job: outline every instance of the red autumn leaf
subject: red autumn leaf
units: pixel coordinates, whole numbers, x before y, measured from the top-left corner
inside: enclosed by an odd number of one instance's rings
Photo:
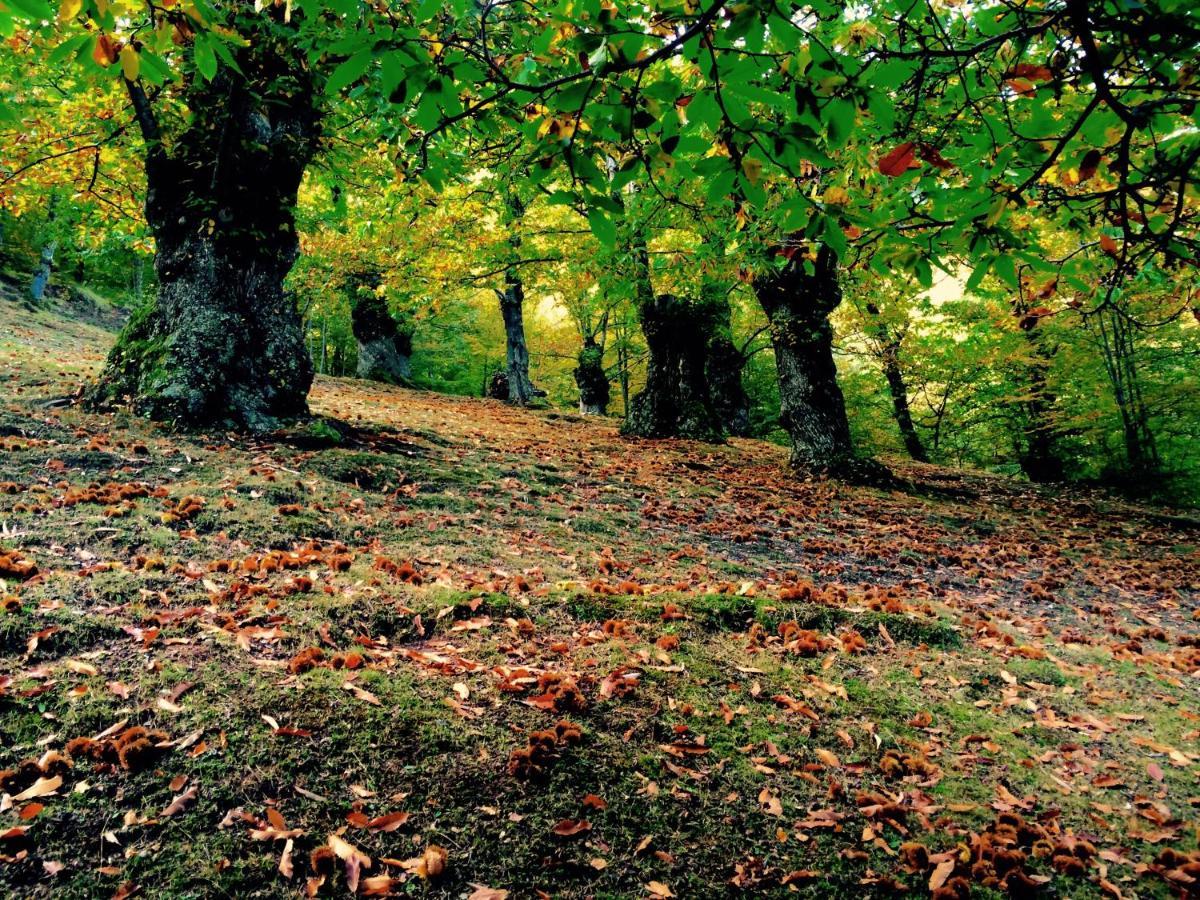
[[[1086,153],[1081,162],[1078,171],[1078,179],[1079,183],[1083,183],[1089,180],[1095,175],[1101,160],[1101,154],[1099,150],[1091,149]]]
[[[379,816],[366,823],[366,827],[373,832],[387,832],[389,833],[398,829],[408,821],[410,814],[406,812],[397,812]]]
[[[917,155],[925,162],[943,171],[953,169],[954,165],[943,157],[938,149],[932,145],[927,143],[917,144]]]
[[[917,165],[915,158],[915,145],[911,142],[906,142],[901,144],[880,159],[878,163],[878,169],[881,173],[890,177],[898,177]]]
[[[1019,63],[1010,68],[1006,74],[1006,78],[1017,78],[1032,81],[1048,81],[1053,79],[1054,74],[1047,66],[1028,63]]]
[[[166,817],[173,816],[181,812],[196,799],[199,789],[195,786],[192,787],[173,798],[169,805],[162,810],[161,816]]]
[[[560,821],[553,827],[552,832],[561,837],[568,837],[577,835],[591,830],[592,826],[590,822],[586,820],[575,820],[565,819]]]

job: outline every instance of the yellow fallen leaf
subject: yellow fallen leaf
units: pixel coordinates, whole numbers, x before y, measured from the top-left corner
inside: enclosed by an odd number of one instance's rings
[[[57,775],[49,778],[42,777],[24,791],[12,797],[13,802],[19,802],[31,799],[55,794],[63,782],[62,777]]]

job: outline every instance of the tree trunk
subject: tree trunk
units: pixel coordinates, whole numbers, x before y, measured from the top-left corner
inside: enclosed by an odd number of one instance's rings
[[[131,289],[135,302],[140,304],[143,296],[144,272],[144,262],[141,254],[134,250],[134,254],[131,277]]]
[[[843,396],[838,384],[832,349],[833,332],[828,318],[841,301],[836,255],[827,246],[820,246],[811,274],[798,251],[783,266],[755,280],[754,291],[769,321],[781,399],[780,423],[791,439],[791,466],[813,473],[870,480],[883,476],[882,466],[855,457]]]
[[[731,435],[744,437],[750,435],[750,401],[742,382],[742,375],[747,359],[733,342],[732,313],[729,297],[731,284],[708,274],[700,284],[700,300],[710,318],[712,325],[709,341],[706,369],[713,404],[723,428]],[[709,239],[712,250],[719,263],[726,250],[723,241]]]
[[[505,290],[496,292],[503,320],[506,338],[506,364],[505,373],[507,377],[508,402],[521,405],[528,404],[537,394],[529,376],[529,354],[526,341],[523,317],[524,290],[520,275],[512,268],[505,272]]]
[[[47,220],[47,230],[51,233],[41,249],[39,263],[30,285],[30,299],[35,303],[39,303],[43,300],[52,275],[54,259],[57,247],[57,238],[53,235],[57,213],[57,194],[52,194],[50,199]]]
[[[371,290],[360,295],[352,309],[352,329],[358,345],[357,377],[394,384],[408,385],[412,383],[411,355],[413,329],[399,325],[391,315],[384,299]]]
[[[1137,370],[1133,332],[1119,309],[1100,309],[1093,317],[1099,332],[1105,369],[1112,387],[1114,400],[1121,418],[1122,432],[1126,455],[1126,463],[1129,475],[1147,485],[1155,483],[1160,476],[1161,462],[1154,437],[1149,426],[1149,415],[1142,394]]]
[[[534,388],[529,373],[529,354],[523,319],[524,287],[519,271],[521,239],[517,229],[526,209],[516,193],[506,193],[504,198],[508,213],[510,231],[508,242],[511,251],[507,267],[504,271],[504,289],[496,291],[505,330],[506,342],[506,364],[504,372],[507,389],[507,402],[524,406],[541,393]]]
[[[719,417],[713,405],[706,372],[709,319],[700,305],[664,293],[639,307],[639,316],[649,353],[646,384],[642,391],[633,396],[622,430],[623,434],[650,438],[681,437],[716,442],[723,442],[724,434]]]
[[[578,364],[573,374],[579,390],[579,410],[582,415],[605,415],[610,398],[610,387],[608,377],[603,368],[603,348],[596,343],[595,339],[589,336],[578,354]]]
[[[702,285],[701,299],[713,324],[707,350],[706,372],[714,408],[721,424],[729,434],[743,437],[750,435],[750,401],[742,382],[742,374],[747,360],[732,341],[731,314],[728,296],[722,285]]]
[[[887,323],[880,318],[880,310],[874,303],[868,302],[866,306],[868,312],[873,318],[873,325],[880,350],[880,358],[892,400],[893,414],[909,456],[917,462],[928,462],[928,455],[916,430],[912,418],[907,395],[907,388],[900,362],[901,337],[889,329]]]
[[[631,257],[638,317],[648,349],[647,373],[645,387],[631,398],[621,430],[622,434],[652,438],[681,437],[716,442],[724,441],[724,433],[713,403],[706,373],[707,350],[712,324],[708,312],[703,306],[668,294],[654,295],[645,234],[639,230],[632,235]]]
[[[52,275],[54,258],[57,246],[57,241],[51,238],[42,248],[38,267],[30,284],[30,297],[35,303],[43,300]]]
[[[300,250],[292,214],[300,180],[318,145],[320,125],[315,99],[321,93],[302,52],[263,23],[264,31],[235,53],[240,72],[224,63],[210,83],[194,76],[185,95],[192,116],[169,150],[163,145],[148,100],[138,84],[126,82],[147,144],[147,220],[156,241],[157,300],[133,318],[122,334],[90,396],[94,404],[107,405],[129,399],[137,411],[186,426],[214,426],[266,431],[307,412],[306,398],[313,374],[298,311],[282,285]],[[258,15],[282,17],[282,10],[269,10]]]
[[[1053,355],[1038,331],[1038,319],[1027,317],[1028,310],[1018,305],[1017,312],[1022,318],[1022,328],[1030,353],[1030,360],[1025,372],[1029,397],[1024,402],[1026,421],[1024,432],[1025,448],[1018,461],[1023,472],[1034,483],[1062,482],[1065,476],[1064,466],[1057,447],[1057,430],[1053,421],[1053,413],[1057,398],[1049,387],[1047,374]]]

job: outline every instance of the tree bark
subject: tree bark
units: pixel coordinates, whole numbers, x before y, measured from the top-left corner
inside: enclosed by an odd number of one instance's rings
[[[510,232],[508,242],[511,249],[509,264],[504,273],[504,289],[496,291],[505,330],[506,342],[506,361],[505,374],[507,378],[508,402],[524,406],[541,393],[533,386],[529,373],[530,360],[523,319],[524,286],[518,269],[521,241],[517,226],[525,211],[524,205],[515,193],[509,193],[504,197],[510,218]]]
[[[651,438],[681,437],[721,443],[725,436],[713,403],[706,372],[708,343],[712,325],[708,312],[703,306],[668,294],[654,295],[645,234],[639,230],[633,234],[630,254],[635,284],[635,302],[648,353],[646,386],[630,399],[621,434]]]
[[[707,348],[706,372],[714,408],[721,424],[730,435],[745,437],[750,434],[750,401],[742,382],[742,374],[747,360],[733,342],[730,304],[724,285],[708,283],[701,286],[701,302],[707,309],[713,325]]]
[[[889,329],[887,323],[880,318],[880,310],[874,303],[868,302],[866,306],[868,312],[873,318],[873,325],[879,345],[880,359],[892,400],[893,414],[906,449],[912,459],[919,462],[929,462],[928,455],[914,425],[908,400],[906,384],[900,362],[901,337]]]
[[[1061,482],[1065,477],[1064,465],[1057,448],[1057,430],[1053,420],[1053,413],[1057,400],[1048,382],[1048,370],[1054,356],[1038,331],[1038,318],[1028,316],[1028,310],[1019,304],[1016,311],[1021,317],[1021,325],[1030,353],[1030,359],[1025,371],[1028,395],[1023,404],[1027,422],[1024,429],[1025,447],[1018,460],[1023,472],[1033,483]]]
[[[400,385],[412,385],[411,357],[412,349],[412,328],[397,323],[388,310],[386,301],[372,290],[360,294],[352,309],[352,328],[358,347],[358,360],[356,374],[360,378]]]
[[[503,291],[496,291],[503,320],[506,338],[506,362],[505,373],[507,377],[508,402],[521,405],[528,404],[537,394],[529,375],[529,355],[523,319],[524,290],[522,280],[516,271],[510,267],[505,273],[505,287]]]
[[[610,384],[603,366],[603,348],[598,345],[593,337],[589,336],[578,354],[578,364],[573,374],[579,390],[579,410],[582,415],[605,415],[610,398]]]
[[[136,411],[188,427],[218,426],[265,432],[307,412],[306,397],[313,375],[298,312],[282,284],[300,252],[293,214],[299,182],[318,145],[320,121],[315,99],[321,93],[302,52],[279,33],[282,9],[259,14],[262,31],[236,52],[238,70],[223,64],[210,83],[193,76],[185,97],[192,116],[169,150],[164,145],[145,94],[137,83],[126,82],[147,146],[147,220],[156,241],[157,298],[125,328],[90,396],[100,406],[130,400]]]
[[[645,388],[633,397],[622,430],[623,434],[652,438],[681,437],[716,442],[725,440],[721,422],[713,404],[706,374],[707,351],[710,322],[700,305],[668,294],[663,294],[639,306],[639,316],[649,353]]]
[[[30,299],[35,303],[39,303],[43,300],[52,275],[54,259],[57,247],[57,239],[52,232],[43,245],[40,253],[39,264],[31,281],[30,288]],[[53,232],[57,215],[57,193],[50,197],[47,219],[47,227],[49,231]]]
[[[837,270],[837,257],[829,247],[821,246],[809,272],[799,251],[793,254],[784,265],[755,280],[754,291],[770,323],[770,335],[775,355],[781,402],[780,422],[791,441],[791,465],[800,470],[856,480],[876,480],[887,473],[880,465],[855,457],[843,396],[838,384],[832,349],[833,332],[828,318],[842,300]]]

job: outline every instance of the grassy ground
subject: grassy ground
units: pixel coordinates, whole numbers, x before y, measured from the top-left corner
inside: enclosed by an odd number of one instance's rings
[[[1197,530],[1191,523],[1092,494],[1057,494],[992,477],[910,466],[904,473],[943,490],[891,493],[791,480],[780,448],[744,440],[722,447],[620,440],[612,424],[332,379],[319,380],[311,400],[319,422],[263,441],[221,434],[180,435],[125,415],[98,416],[61,403],[100,362],[111,334],[53,311],[34,314],[0,299],[0,757],[0,891],[10,896],[264,896],[386,894],[438,897],[708,897],[743,892],[820,897],[885,895],[1131,897],[1180,896],[1196,884],[1200,738]]]

